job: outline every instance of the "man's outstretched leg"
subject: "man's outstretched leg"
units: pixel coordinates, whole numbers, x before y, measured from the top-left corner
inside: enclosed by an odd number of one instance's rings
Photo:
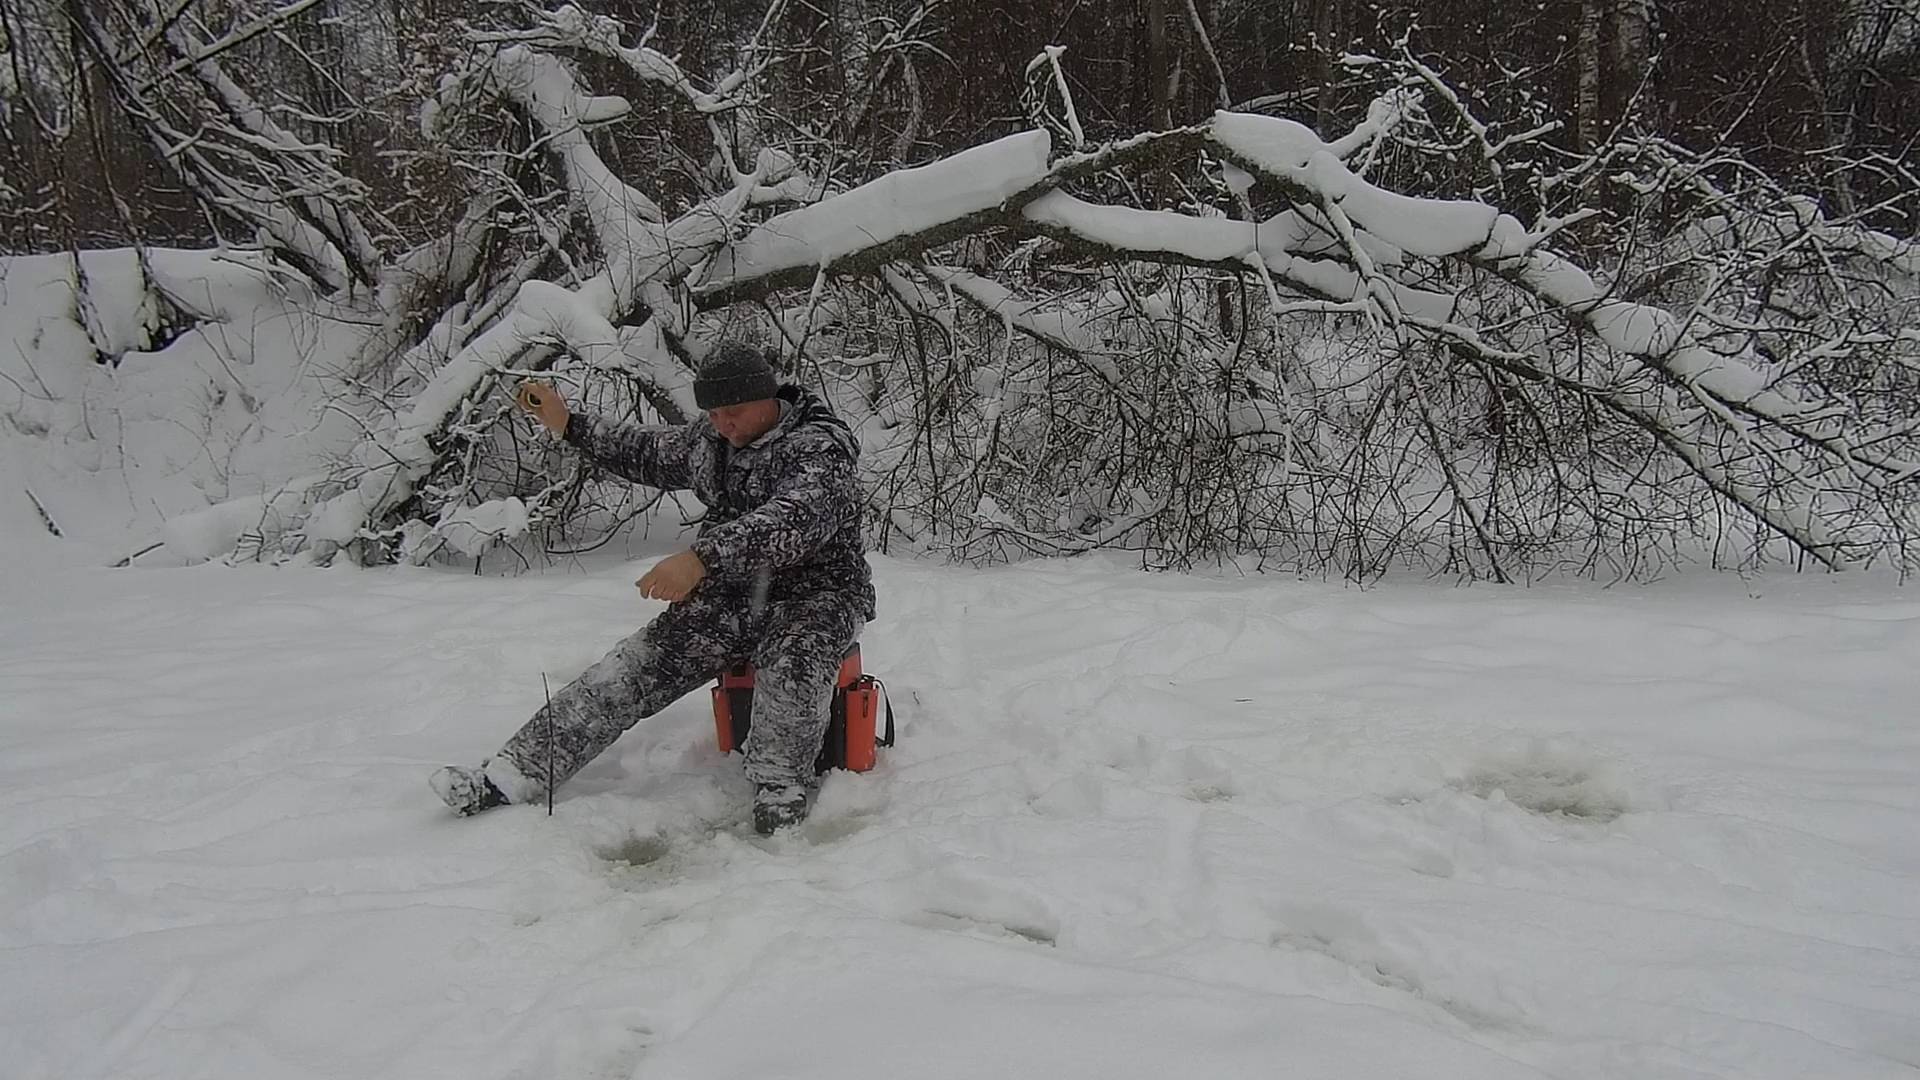
[[[741,622],[746,604],[739,597],[700,595],[674,606],[618,645],[599,661],[561,689],[494,755],[477,768],[450,766],[435,772],[429,784],[458,814],[467,815],[510,802],[527,803],[545,799],[549,786],[549,760],[554,787],[576,774],[632,726],[710,680],[746,650]]]
[[[763,627],[751,658],[755,668],[753,720],[744,748],[747,776],[756,786],[753,812],[756,831],[767,834],[805,819],[817,781],[815,764],[821,750],[838,671],[847,649],[855,642],[864,620],[863,601],[829,591],[788,599],[767,606]]]

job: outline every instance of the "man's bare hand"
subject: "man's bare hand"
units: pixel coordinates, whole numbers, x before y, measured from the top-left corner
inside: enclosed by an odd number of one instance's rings
[[[707,574],[706,567],[693,551],[686,550],[664,559],[649,570],[636,584],[644,596],[673,603],[681,602],[688,598]]]
[[[551,384],[535,381],[526,381],[519,386],[515,395],[515,403],[555,434],[564,434],[570,414],[564,399]]]

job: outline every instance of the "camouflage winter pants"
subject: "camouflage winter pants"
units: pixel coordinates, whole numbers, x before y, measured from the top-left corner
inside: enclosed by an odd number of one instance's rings
[[[864,623],[864,601],[856,596],[827,590],[769,601],[758,610],[742,593],[708,588],[670,608],[560,690],[486,764],[487,775],[514,802],[534,802],[547,795],[550,711],[553,784],[563,784],[635,724],[710,681],[738,660],[749,659],[756,667],[753,722],[744,750],[747,777],[756,783],[810,784],[829,718],[829,710],[840,662]]]

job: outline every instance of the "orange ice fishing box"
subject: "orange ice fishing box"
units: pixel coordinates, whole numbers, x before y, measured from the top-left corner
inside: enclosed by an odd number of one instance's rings
[[[885,689],[878,679],[862,671],[860,649],[856,643],[843,660],[831,704],[829,724],[815,771],[822,773],[834,767],[862,773],[875,767],[877,747],[894,745],[894,721],[890,701],[886,701],[884,730],[877,726]],[[717,744],[724,754],[743,748],[750,728],[754,680],[753,665],[743,662],[724,672],[712,690]]]

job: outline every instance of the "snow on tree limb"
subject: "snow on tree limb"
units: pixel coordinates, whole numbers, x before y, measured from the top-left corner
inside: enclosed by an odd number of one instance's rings
[[[300,142],[283,129],[223,70],[215,58],[229,45],[270,31],[311,6],[302,0],[263,15],[214,47],[197,44],[173,18],[160,23],[135,51],[119,49],[102,13],[80,4],[72,21],[80,39],[91,52],[122,110],[207,209],[245,227],[324,288],[337,291],[354,282],[372,284],[380,265],[379,256],[351,208],[362,188],[332,165],[335,149]],[[191,70],[226,117],[224,121],[202,116],[169,119],[176,110],[155,91],[168,77]],[[150,45],[161,44],[176,60],[161,73],[137,79]]]
[[[1022,210],[1024,221],[1048,236],[1095,245],[1115,256],[1245,271],[1253,269],[1255,258],[1271,276],[1297,292],[1343,303],[1366,296],[1366,277],[1340,261],[1307,253],[1327,251],[1327,236],[1309,226],[1303,215],[1291,210],[1259,223],[1095,204],[1055,191],[1031,202]],[[1387,282],[1397,310],[1440,320],[1450,316],[1456,299],[1450,295]],[[1362,255],[1375,247],[1367,236],[1358,238],[1357,246]]]
[[[176,53],[176,60],[134,86],[135,90],[143,94],[166,80],[215,60],[221,55],[264,35],[275,32],[290,19],[321,4],[325,0],[293,0],[284,6],[262,13],[213,42],[188,43]],[[143,40],[118,59],[126,60],[138,55],[159,41],[172,38],[177,42],[187,41],[179,23],[193,0],[179,0],[171,12],[160,14]]]
[[[330,244],[339,252],[352,276],[362,284],[373,284],[384,261],[360,219],[350,208],[364,187],[341,173],[328,160],[338,153],[331,146],[318,147],[302,142],[272,119],[271,114],[226,73],[216,61],[204,58],[193,61],[192,71],[226,109],[242,138],[258,141],[264,150],[293,166],[292,187],[301,193],[293,204],[299,207],[302,216],[327,237]],[[192,52],[196,47],[177,32],[168,36],[179,52]]]
[[[952,296],[965,300],[1011,329],[1076,358],[1116,391],[1123,381],[1118,370],[1092,328],[1073,314],[1017,297],[1011,290],[987,278],[955,267],[921,266],[917,272]],[[919,313],[932,318],[948,305],[946,298],[912,275],[891,266],[882,270],[882,278],[895,296]]]
[[[1501,215],[1492,206],[1472,201],[1424,199],[1386,191],[1352,174],[1335,148],[1302,125],[1281,118],[1217,112],[1210,129],[1211,142],[1243,167],[1272,179],[1290,191],[1306,194],[1305,202],[1336,205],[1364,231],[1410,254],[1433,256],[1455,255],[1487,243]]]
[[[570,68],[555,56],[517,43],[480,55],[459,75],[443,80],[437,102],[443,107],[479,95],[498,95],[518,104],[546,134],[547,149],[560,163],[572,196],[613,263],[615,253],[625,251],[630,239],[645,225],[660,222],[665,216],[654,200],[624,182],[605,165],[587,138],[584,127],[624,116],[630,107],[623,98],[591,95],[583,91]]]
[[[683,97],[696,112],[706,117],[715,149],[733,173],[742,172],[732,144],[716,121],[720,115],[742,107],[741,91],[768,66],[765,62],[740,67],[716,79],[712,91],[700,91],[673,58],[647,46],[652,30],[635,46],[622,45],[625,25],[612,17],[588,13],[572,3],[549,10],[536,10],[534,26],[524,30],[498,32],[471,32],[468,39],[480,45],[516,43],[541,49],[566,49],[598,55],[618,62],[639,79],[667,87]],[[611,120],[626,114],[629,105],[621,98],[599,98],[603,112],[596,120]],[[769,23],[784,6],[784,0],[775,0],[765,15]],[[759,34],[743,50],[749,55],[756,54]]]
[[[383,273],[375,304],[381,313],[380,325],[342,369],[341,376],[350,383],[358,383],[396,358],[414,350],[444,348],[448,319],[462,323],[470,314],[462,304],[443,312],[423,340],[408,345],[409,324],[430,306],[432,296],[452,290],[463,291],[479,267],[482,245],[502,196],[497,192],[487,192],[470,201],[448,232],[394,259]]]
[[[1098,353],[1102,347],[1095,332],[1084,320],[1070,312],[1020,297],[1009,288],[981,275],[959,268],[930,265],[921,268],[929,278],[999,319],[1012,329],[1061,350],[1081,354]]]
[[[629,47],[621,43],[626,28],[618,19],[590,13],[571,3],[538,13],[535,26],[517,31],[472,33],[470,39],[479,44],[519,44],[549,48],[567,48],[589,52],[619,61],[638,78],[668,87],[685,98],[697,113],[712,114],[733,110],[740,103],[732,95],[764,67],[736,70],[718,80],[716,91],[699,91],[678,64],[669,57],[643,44]]]
[[[1819,407],[1765,386],[1749,357],[1724,355],[1701,345],[1681,321],[1658,307],[1615,299],[1583,269],[1547,250],[1514,219],[1482,203],[1412,198],[1382,190],[1353,175],[1312,132],[1287,120],[1220,114],[1213,125],[1217,142],[1241,165],[1268,177],[1299,197],[1415,255],[1460,258],[1498,274],[1582,324],[1617,354],[1630,356],[1684,387],[1714,414],[1730,406],[1763,423],[1761,430],[1738,432],[1744,440],[1765,442],[1776,455],[1791,455],[1791,443],[1809,440],[1843,460],[1853,448],[1810,435],[1803,424]],[[1708,452],[1696,419],[1675,402],[1607,392],[1606,400],[1656,436],[1714,489],[1828,565],[1839,568],[1854,561],[1845,549],[1854,545],[1830,530],[1812,507],[1820,489],[1797,470],[1789,473],[1779,494],[1742,479]],[[1907,462],[1894,461],[1891,470],[1907,476]],[[1364,251],[1354,245],[1355,261],[1365,269]],[[1814,466],[1832,478],[1830,462]]]
[[[866,272],[972,233],[997,220],[1003,204],[1029,191],[1046,178],[1050,139],[1044,131],[1030,131],[1007,137],[922,167],[896,171],[842,194],[770,218],[718,253],[693,291],[702,307],[711,307],[779,288],[809,283],[820,269]]]
[[[864,273],[977,231],[1007,226],[1035,226],[1101,243],[1118,253],[1145,258],[1160,256],[1197,265],[1232,265],[1258,250],[1270,265],[1285,262],[1290,252],[1328,248],[1327,232],[1291,211],[1256,224],[1167,212],[1096,206],[1057,190],[1062,184],[1114,168],[1192,154],[1208,135],[1204,127],[1148,134],[1046,162],[1051,139],[1041,130],[1006,137],[922,167],[897,171],[858,188],[767,220],[720,254],[694,290],[702,308],[810,282],[820,266],[838,273]],[[1370,232],[1356,240],[1368,258],[1391,265],[1402,259],[1402,249]],[[1332,283],[1323,269],[1302,268],[1319,286]]]

